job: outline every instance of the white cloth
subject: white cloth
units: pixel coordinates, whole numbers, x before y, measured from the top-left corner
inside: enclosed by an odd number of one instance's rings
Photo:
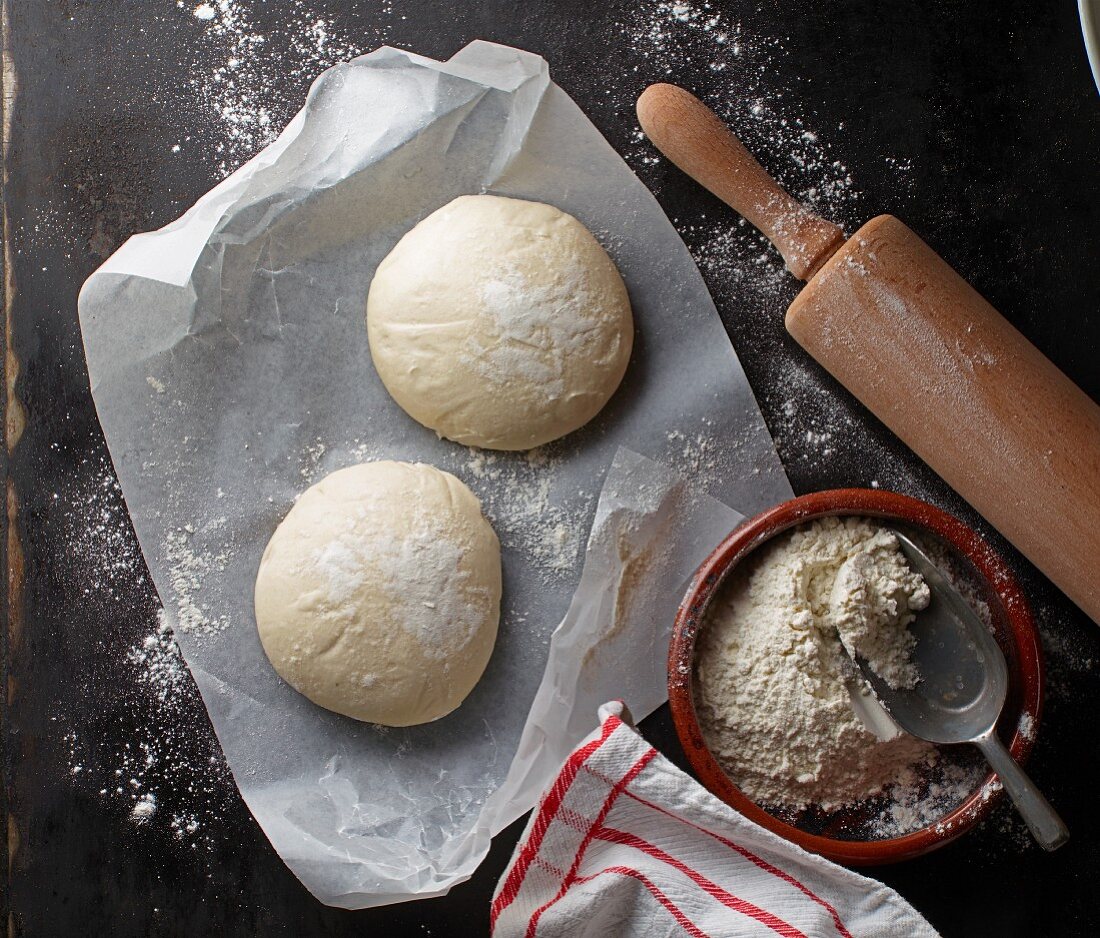
[[[619,938],[623,936],[784,936],[788,938],[871,938],[936,938],[933,928],[893,890],[807,852],[741,816],[671,764],[637,734],[619,702],[600,707],[601,727],[574,751],[533,814],[494,896],[491,912],[493,938]]]

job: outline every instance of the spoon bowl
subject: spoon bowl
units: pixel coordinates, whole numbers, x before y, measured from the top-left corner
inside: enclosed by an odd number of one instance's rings
[[[992,634],[939,567],[906,534],[892,530],[911,568],[922,576],[930,589],[930,603],[908,627],[916,640],[912,659],[922,677],[913,688],[892,688],[876,674],[858,653],[854,660],[883,707],[899,727],[917,737],[937,744],[976,744],[999,777],[1040,847],[1054,851],[1068,840],[1068,830],[1048,802],[1018,766],[994,732],[1008,691],[1008,669],[1004,654]]]
[[[1008,691],[1008,671],[1004,655],[991,633],[946,577],[907,535],[892,529],[911,568],[922,576],[930,589],[930,603],[908,627],[916,642],[911,658],[922,678],[913,689],[891,689],[858,654],[855,660],[868,683],[895,721],[909,733],[937,744],[965,743],[991,730],[997,722]]]

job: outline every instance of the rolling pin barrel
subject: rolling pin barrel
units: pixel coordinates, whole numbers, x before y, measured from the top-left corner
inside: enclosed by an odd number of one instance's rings
[[[881,216],[864,225],[821,269],[787,310],[786,326],[795,339],[1093,619],[1100,623],[1100,409],[910,229],[893,216]]]
[[[753,222],[780,250],[793,274],[810,280],[787,312],[786,326],[796,340],[954,488],[1093,619],[1100,623],[1100,406],[1083,393],[911,230],[891,215],[874,218],[845,243],[839,229],[809,212],[783,192],[712,112],[690,94],[669,84],[648,88],[638,102],[639,121],[657,147],[677,165]]]

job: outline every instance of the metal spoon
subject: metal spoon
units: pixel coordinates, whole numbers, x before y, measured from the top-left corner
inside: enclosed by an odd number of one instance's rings
[[[1068,829],[1043,795],[1019,767],[996,734],[995,727],[1007,695],[1008,671],[1003,653],[989,630],[937,566],[906,535],[894,530],[902,550],[912,568],[924,578],[932,594],[929,606],[918,614],[910,629],[917,641],[912,658],[922,678],[913,689],[892,689],[872,671],[866,660],[857,654],[854,660],[886,711],[901,728],[922,739],[939,744],[974,743],[997,774],[1038,844],[1050,852],[1068,841]]]

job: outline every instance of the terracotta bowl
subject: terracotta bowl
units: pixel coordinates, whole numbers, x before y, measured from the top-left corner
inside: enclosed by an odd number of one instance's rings
[[[927,826],[899,836],[870,840],[865,830],[872,810],[880,812],[884,804],[849,807],[829,814],[818,808],[792,817],[780,817],[750,800],[724,772],[704,742],[694,706],[695,644],[709,603],[727,575],[760,544],[797,525],[825,516],[850,515],[880,518],[913,531],[925,541],[940,541],[989,606],[993,628],[1009,665],[1009,694],[997,729],[1017,762],[1023,763],[1032,751],[1042,703],[1043,671],[1040,643],[1032,614],[1016,580],[1005,563],[976,532],[957,519],[924,502],[899,494],[867,489],[840,489],[811,494],[783,503],[743,523],[724,540],[698,569],[678,610],[669,653],[669,694],[672,716],[682,745],[698,778],[714,794],[752,820],[808,850],[848,865],[874,865],[896,862],[930,852],[959,837],[987,815],[1002,795],[993,772],[986,772],[967,797]],[[974,747],[953,747],[958,758],[976,759]]]

